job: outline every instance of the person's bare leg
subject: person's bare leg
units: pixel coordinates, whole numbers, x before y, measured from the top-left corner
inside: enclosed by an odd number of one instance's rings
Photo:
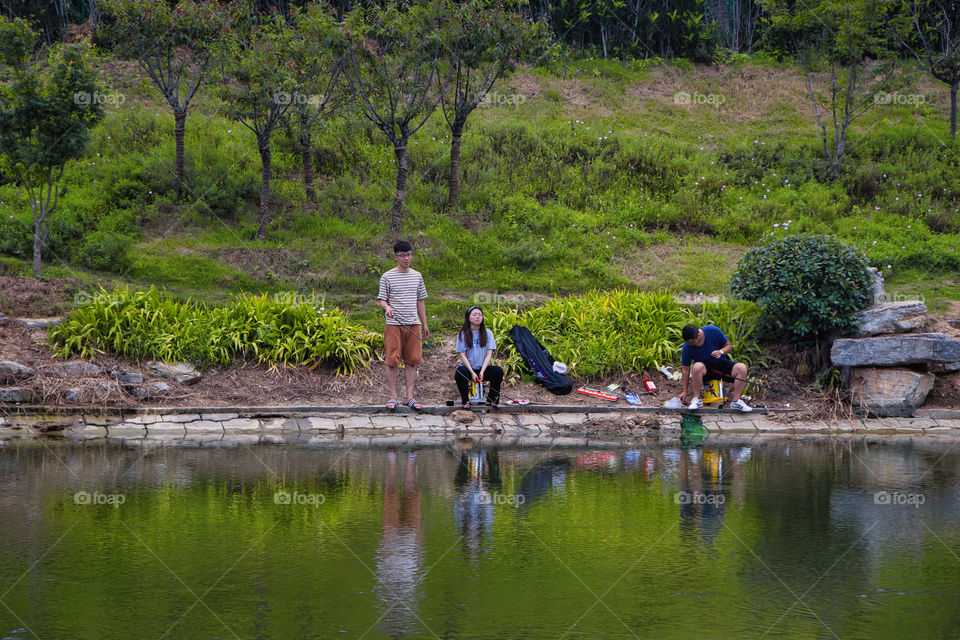
[[[397,386],[398,368],[385,365],[385,377],[387,384],[390,399],[397,399]]]
[[[733,393],[731,398],[731,402],[739,400],[745,387],[747,375],[747,368],[745,364],[741,363],[736,363],[732,369],[732,375],[736,378],[734,382]]]
[[[693,398],[700,398],[701,396],[703,385],[703,379],[706,372],[706,366],[701,362],[695,362],[691,368],[691,382]]]
[[[415,384],[417,373],[417,366],[405,365],[404,368],[404,378],[406,387],[407,399],[415,398]]]

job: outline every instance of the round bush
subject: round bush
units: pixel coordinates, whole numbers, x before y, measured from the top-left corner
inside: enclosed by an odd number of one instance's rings
[[[832,331],[850,329],[856,325],[855,313],[872,302],[872,281],[865,256],[832,237],[820,235],[794,235],[770,241],[747,252],[741,259],[730,281],[730,287],[735,297],[753,302],[761,307],[763,325],[785,333],[796,342],[811,340]]]
[[[84,243],[77,253],[76,259],[80,264],[93,270],[117,273],[123,273],[129,269],[130,263],[127,252],[133,242],[132,238],[123,234],[118,234],[99,231],[95,231],[87,236]]]

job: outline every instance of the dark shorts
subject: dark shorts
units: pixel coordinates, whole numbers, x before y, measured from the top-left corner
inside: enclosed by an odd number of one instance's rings
[[[703,379],[706,381],[718,379],[727,382],[734,382],[735,378],[732,374],[732,370],[735,363],[730,360],[722,359],[713,359],[702,362],[706,367],[706,372]]]

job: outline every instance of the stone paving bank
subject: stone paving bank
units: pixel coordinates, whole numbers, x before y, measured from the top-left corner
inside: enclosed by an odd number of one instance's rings
[[[425,436],[434,441],[479,435],[492,435],[526,442],[545,441],[561,436],[602,436],[605,441],[611,440],[611,427],[619,428],[613,439],[628,440],[642,436],[679,434],[682,410],[644,408],[539,406],[532,409],[485,412],[452,411],[446,407],[428,407],[418,414],[402,408],[390,413],[379,407],[280,407],[96,409],[36,407],[9,408],[0,418],[0,444],[9,444],[17,440],[49,437],[83,440],[103,438],[129,440],[210,442],[224,440],[239,443],[278,443],[303,438],[324,440],[403,439]],[[918,410],[911,418],[851,418],[826,422],[801,421],[791,410],[761,410],[748,414],[727,410],[706,409],[696,412],[711,435],[753,434],[800,435],[896,434],[960,436],[960,410]]]

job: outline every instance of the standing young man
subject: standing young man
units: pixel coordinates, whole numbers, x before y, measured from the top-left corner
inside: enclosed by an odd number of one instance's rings
[[[681,353],[682,379],[682,392],[679,397],[682,403],[687,401],[688,384],[692,378],[692,398],[689,404],[689,410],[701,409],[703,405],[701,397],[703,382],[716,379],[734,383],[731,407],[747,413],[753,410],[741,397],[746,382],[747,368],[745,364],[732,362],[727,355],[732,349],[732,345],[720,329],[712,325],[698,327],[688,324],[683,327],[682,332],[683,344]]]
[[[404,364],[404,377],[409,407],[414,410],[422,410],[422,405],[415,398],[415,385],[417,368],[422,362],[422,340],[428,338],[430,334],[426,321],[425,302],[427,294],[422,276],[419,272],[410,268],[413,250],[410,242],[400,241],[394,245],[394,257],[398,265],[383,274],[380,280],[377,302],[385,313],[385,332],[384,336],[385,358],[385,372],[390,398],[385,407],[392,410],[397,407],[397,379],[400,362]]]

